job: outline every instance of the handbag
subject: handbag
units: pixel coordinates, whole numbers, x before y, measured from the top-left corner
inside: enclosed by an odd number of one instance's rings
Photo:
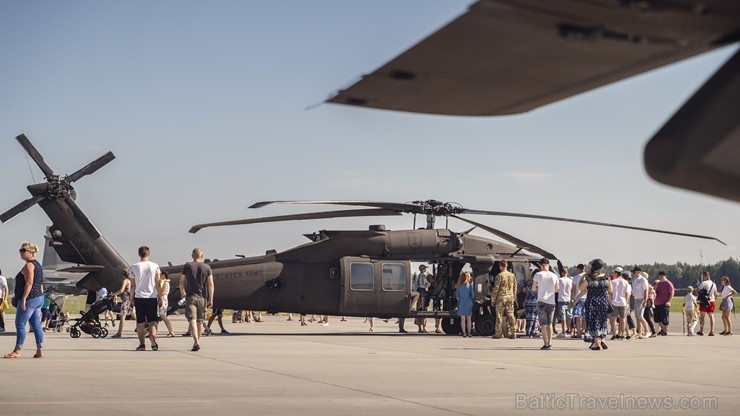
[[[18,306],[18,297],[17,299],[14,295],[11,300],[11,303],[13,307],[17,308]]]

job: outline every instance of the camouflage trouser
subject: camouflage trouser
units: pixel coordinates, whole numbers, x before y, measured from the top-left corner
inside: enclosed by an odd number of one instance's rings
[[[505,315],[507,319],[507,338],[515,338],[516,336],[517,323],[514,314],[514,301],[497,301],[495,306],[496,314],[496,318],[495,337],[502,337],[502,324],[504,316]]]

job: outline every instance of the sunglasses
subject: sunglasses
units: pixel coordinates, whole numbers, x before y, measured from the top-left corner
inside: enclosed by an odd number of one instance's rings
[[[25,248],[21,248],[20,250],[19,248],[19,253],[30,252],[32,251],[30,250]]]

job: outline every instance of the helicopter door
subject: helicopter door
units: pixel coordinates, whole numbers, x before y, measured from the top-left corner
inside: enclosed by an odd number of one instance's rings
[[[355,257],[342,257],[341,264],[342,285],[340,297],[340,313],[350,315],[354,314],[360,316],[377,313],[380,308],[380,290],[379,273],[376,273],[376,267],[377,261],[373,261],[365,258]]]
[[[403,316],[409,313],[410,305],[409,299],[411,275],[410,274],[411,267],[410,262],[390,261],[385,261],[380,263],[381,271],[381,284],[382,312],[391,314],[394,316]]]

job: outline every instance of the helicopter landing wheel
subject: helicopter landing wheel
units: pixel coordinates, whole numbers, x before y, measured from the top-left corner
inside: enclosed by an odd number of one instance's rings
[[[462,331],[460,326],[460,322],[461,322],[460,318],[443,318],[441,322],[441,326],[444,333],[450,335],[459,335]]]
[[[476,334],[480,336],[492,336],[495,331],[495,326],[496,320],[495,316],[491,315],[482,315],[477,317],[475,321]]]

